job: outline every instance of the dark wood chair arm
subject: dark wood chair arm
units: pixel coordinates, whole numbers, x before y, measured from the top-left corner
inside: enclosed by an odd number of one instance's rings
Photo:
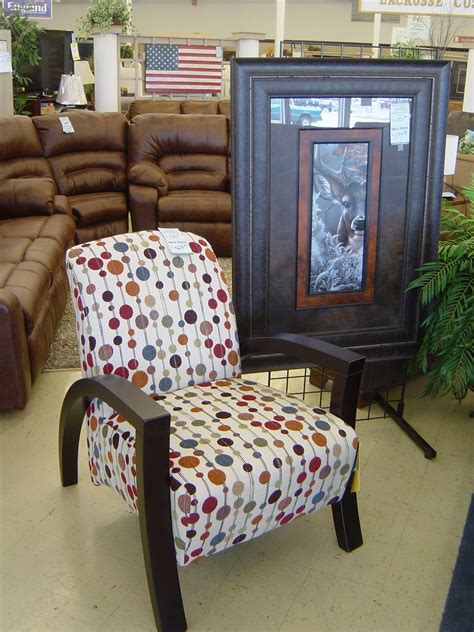
[[[137,433],[156,434],[169,434],[170,415],[161,405],[132,383],[122,377],[114,375],[101,375],[96,377],[80,379],[71,386],[65,397],[61,412],[61,422],[64,416],[67,416],[73,405],[80,399],[97,397],[113,408],[117,413],[125,418],[134,428]]]
[[[88,400],[97,397],[110,406],[133,426],[136,432],[136,450],[141,472],[144,451],[152,446],[166,459],[163,472],[167,471],[167,462],[169,450],[170,415],[160,404],[123,377],[112,375],[103,375],[95,377],[80,379],[73,384],[66,394],[61,410],[59,428],[59,445],[60,467],[62,486],[76,485],[78,478],[78,447],[83,420]]]
[[[280,333],[270,337],[255,338],[244,342],[241,346],[241,352],[243,357],[251,355],[272,354],[283,354],[295,357],[304,362],[312,365],[324,367],[341,374],[346,375],[362,372],[365,361],[364,357],[352,351],[324,341],[298,334]]]

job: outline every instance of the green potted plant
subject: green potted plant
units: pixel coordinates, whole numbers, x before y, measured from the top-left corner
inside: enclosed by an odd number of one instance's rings
[[[97,29],[101,32],[107,32],[114,26],[120,26],[122,33],[129,34],[135,31],[132,20],[132,11],[131,7],[126,0],[93,0],[86,14],[78,22],[79,32],[80,38],[86,38],[90,36],[93,29]]]
[[[24,72],[25,66],[35,66],[39,65],[41,58],[39,52],[39,40],[42,29],[33,21],[17,12],[6,14],[4,10],[0,7],[0,29],[10,30],[11,34],[12,48],[11,53],[13,84],[13,90],[14,110],[15,114],[23,114],[27,99],[27,88],[32,80]]]
[[[434,397],[450,394],[461,401],[469,391],[474,391],[474,185],[474,175],[469,186],[463,191],[469,202],[470,210],[467,216],[452,208],[447,207],[443,210],[440,239],[438,249],[438,260],[425,263],[419,270],[420,276],[408,285],[407,290],[420,289],[421,305],[430,306],[430,313],[422,323],[423,335],[415,361],[416,367],[429,374],[424,395]]]
[[[410,40],[405,42],[398,41],[393,44],[391,48],[391,56],[392,58],[408,60],[420,59],[420,46],[415,44]]]
[[[133,47],[131,43],[125,43],[120,46],[120,58],[122,59],[133,60],[134,55],[134,51]]]

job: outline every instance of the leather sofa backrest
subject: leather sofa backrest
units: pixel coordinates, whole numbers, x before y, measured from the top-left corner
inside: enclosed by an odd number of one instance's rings
[[[75,110],[59,115],[55,114],[44,116],[34,117],[33,121],[41,140],[44,154],[49,160],[60,193],[69,196],[90,193],[126,190],[127,141],[128,123],[125,117],[119,113],[98,113],[85,110]],[[67,116],[71,122],[75,132],[70,134],[64,134],[59,117]]]
[[[230,100],[223,100],[218,103],[219,114],[227,116],[231,116],[231,104]]]
[[[138,115],[148,113],[170,113],[179,114],[181,111],[181,102],[178,100],[157,100],[155,101],[147,99],[143,99],[141,100],[135,100],[130,104],[127,116],[130,119]]]
[[[186,100],[181,102],[181,112],[184,114],[198,114],[215,115],[219,114],[218,101],[198,101]]]
[[[0,180],[34,177],[54,178],[48,161],[43,156],[41,143],[31,118],[27,116],[11,116],[7,117],[0,117]]]
[[[126,116],[129,120],[141,114],[152,113],[195,114],[221,114],[226,116],[230,116],[231,112],[230,100],[226,99],[220,100],[180,100],[176,99],[170,100],[160,100],[138,99],[131,102]]]
[[[163,114],[144,114],[134,118],[130,124],[129,137],[129,159],[131,164],[141,161],[151,162],[161,167],[166,174],[168,182],[168,190],[186,189],[227,190],[228,186],[228,125],[226,117],[219,115],[185,115]]]

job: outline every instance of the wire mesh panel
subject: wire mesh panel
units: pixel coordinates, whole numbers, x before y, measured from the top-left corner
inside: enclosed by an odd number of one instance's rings
[[[406,362],[395,361],[390,365],[384,362],[384,372],[380,372],[380,367],[373,366],[380,363],[368,364],[363,379],[359,397],[356,421],[366,420],[383,419],[390,416],[387,411],[377,402],[382,400],[388,404],[401,415],[403,411],[404,396],[406,381]],[[333,379],[331,373],[322,368],[301,368],[248,374],[247,377],[288,394],[294,395],[299,397],[309,404],[328,410],[329,408]],[[375,382],[370,380],[375,374],[380,377]]]

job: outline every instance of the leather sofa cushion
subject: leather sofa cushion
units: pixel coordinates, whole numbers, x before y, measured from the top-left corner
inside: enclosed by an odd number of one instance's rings
[[[53,114],[44,116],[33,117],[33,122],[38,132],[45,156],[49,158],[63,154],[81,152],[92,152],[113,151],[126,153],[127,147],[127,136],[128,124],[127,120],[122,114],[112,112],[108,113],[83,110],[67,111],[67,116],[74,127],[75,133],[67,134],[63,132],[59,117],[64,115]]]
[[[176,155],[183,154],[187,157],[191,154],[210,154],[226,156],[228,152],[227,118],[221,115],[185,115],[163,114],[144,114],[134,118],[130,123],[129,138],[129,160],[131,164],[143,160],[159,164],[160,159],[164,156],[172,154]]]
[[[146,99],[141,100],[135,100],[130,104],[128,112],[128,118],[131,119],[135,116],[146,113],[173,113],[177,114],[181,113],[180,100],[160,100],[154,101]]]
[[[61,194],[71,196],[89,193],[97,193],[107,191],[126,191],[127,186],[126,173],[126,155],[122,152],[102,151],[98,152],[88,151],[69,153],[50,158],[51,165],[58,188]]]
[[[227,178],[226,174],[227,162],[226,156],[199,154],[191,154],[187,155],[168,155],[159,160],[158,165],[165,172],[169,190],[190,189],[197,189],[221,191],[225,191],[227,187]]]
[[[27,336],[31,333],[48,297],[48,293],[63,262],[64,253],[73,241],[75,229],[72,219],[66,216],[52,216],[4,221],[1,226],[3,236],[0,241],[0,288],[8,290],[18,298],[23,311]]]
[[[40,238],[44,238],[58,242],[63,250],[67,249],[74,240],[75,230],[75,226],[73,220],[69,217],[64,215],[57,214],[47,217],[43,216],[13,219],[1,222],[0,226],[0,230],[4,238],[26,238],[32,241]]]
[[[3,162],[11,160],[21,158],[42,157],[42,146],[31,118],[27,116],[11,116],[7,117],[0,117],[0,161]]]
[[[179,221],[188,222],[231,222],[231,198],[230,193],[209,191],[190,191],[172,191],[166,196],[158,199],[158,215],[160,224],[163,222],[175,222]]]
[[[184,114],[195,114],[218,115],[218,105],[217,101],[199,101],[185,100],[181,102],[181,112]]]
[[[125,193],[97,193],[92,194],[73,196],[69,197],[72,212],[78,227],[84,227],[99,223],[107,222],[126,217],[128,212],[126,196]]]
[[[56,187],[53,179],[43,178],[34,178],[18,178],[14,179],[0,180],[0,219],[5,219],[13,217],[20,217],[42,215],[52,215],[54,212],[54,199],[56,191]]]
[[[171,173],[167,173],[168,187],[168,193],[173,190],[188,190],[186,189],[197,190],[226,191],[227,180],[225,175],[217,173],[207,173],[203,171],[188,171],[184,170],[183,172]]]
[[[40,157],[27,157],[25,158],[16,158],[0,163],[0,180],[9,179],[33,177],[53,179],[53,174],[50,166],[46,158]],[[0,136],[0,152],[2,145],[2,141]]]

